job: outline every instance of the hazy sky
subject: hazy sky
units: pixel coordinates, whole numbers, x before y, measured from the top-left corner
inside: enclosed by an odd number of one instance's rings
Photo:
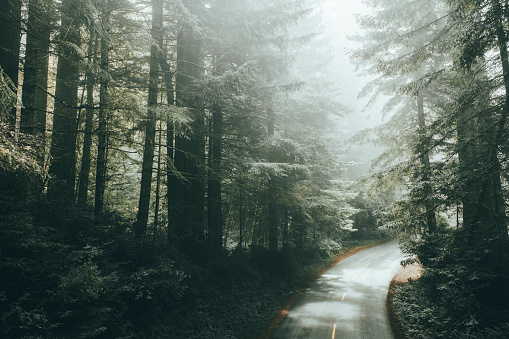
[[[370,80],[370,76],[362,76],[360,71],[355,71],[355,67],[349,60],[345,50],[355,48],[356,44],[348,39],[348,36],[361,33],[360,27],[356,24],[355,15],[369,13],[369,9],[364,6],[361,0],[326,0],[323,20],[324,26],[324,33],[332,43],[335,51],[335,59],[333,65],[338,76],[338,86],[341,92],[340,97],[341,102],[353,111],[345,117],[346,121],[346,129],[349,131],[346,136],[350,136],[363,129],[373,127],[382,122],[381,110],[383,102],[377,103],[365,111],[363,110],[368,100],[367,98],[358,99],[358,94]],[[363,164],[352,168],[346,173],[354,178],[360,174],[367,173],[372,159],[379,154],[381,150],[373,145],[354,145],[349,145],[349,151],[345,154],[344,161],[348,162],[352,161]]]
[[[336,59],[334,63],[339,77],[338,81],[341,91],[340,95],[342,103],[351,108],[354,112],[346,117],[348,122],[346,127],[354,132],[364,128],[373,126],[381,122],[381,115],[379,114],[380,106],[374,107],[365,112],[362,111],[368,99],[357,99],[358,94],[364,86],[369,81],[369,77],[361,76],[360,73],[355,71],[355,67],[351,64],[345,52],[345,48],[354,48],[356,44],[348,40],[348,35],[353,35],[359,33],[360,29],[356,23],[355,15],[369,13],[369,9],[364,6],[361,0],[325,0],[324,23],[324,33],[330,40],[334,47],[335,51]]]

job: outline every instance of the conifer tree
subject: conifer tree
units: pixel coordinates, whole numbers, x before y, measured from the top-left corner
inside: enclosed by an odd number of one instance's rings
[[[73,0],[63,0],[60,9],[61,21],[58,40],[58,57],[55,97],[55,102],[51,148],[52,161],[50,167],[50,173],[53,177],[49,189],[49,193],[60,195],[73,199],[74,193],[76,166],[76,147],[78,90],[80,71],[79,65],[82,59],[81,52],[81,35],[80,30],[83,17]]]
[[[146,232],[149,214],[154,152],[156,127],[156,114],[158,90],[159,56],[162,44],[163,5],[162,0],[152,0],[152,21],[151,36],[153,40],[150,49],[150,66],[147,116],[145,120],[145,132],[142,171],[142,175],[139,202],[135,231],[137,235],[142,235]]]
[[[96,217],[101,217],[104,207],[104,197],[106,182],[107,157],[108,137],[107,132],[109,101],[109,92],[108,88],[109,80],[109,59],[110,47],[109,36],[110,30],[111,0],[105,0],[102,5],[101,25],[103,29],[103,34],[101,38],[100,51],[101,62],[100,65],[101,69],[100,80],[100,105],[98,115],[98,147],[96,171],[95,199],[94,210]]]
[[[23,106],[21,110],[20,127],[22,132],[33,134],[44,134],[46,127],[47,95],[48,71],[50,40],[50,35],[53,29],[54,13],[53,2],[46,0],[31,0],[28,4],[28,18],[26,32],[26,51],[24,67],[22,98]]]

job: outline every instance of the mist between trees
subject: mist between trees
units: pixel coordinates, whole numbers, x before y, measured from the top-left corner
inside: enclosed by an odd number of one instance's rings
[[[342,122],[349,111],[338,99],[338,86],[332,49],[320,29],[324,7],[322,0],[211,0],[61,0],[8,0],[0,2],[0,198],[1,252],[0,305],[2,337],[219,337],[244,337],[249,328],[262,325],[271,306],[261,296],[274,299],[274,291],[289,291],[299,270],[315,260],[326,260],[353,243],[403,235],[403,249],[424,267],[424,275],[398,300],[423,299],[422,306],[402,302],[401,309],[411,308],[415,318],[401,320],[410,337],[441,337],[496,335],[506,327],[509,300],[507,210],[507,119],[509,92],[509,64],[507,52],[509,5],[501,1],[364,1],[373,12],[357,19],[363,32],[352,38],[360,44],[348,54],[361,71],[378,76],[359,93],[373,103],[382,95],[389,98],[382,111],[386,122],[346,140]],[[354,182],[347,173],[353,166],[344,156],[350,142],[373,143],[386,149],[376,160],[369,174]],[[223,307],[213,305],[223,298],[228,306],[243,298],[237,318]],[[199,313],[210,322],[199,329]],[[261,290],[259,300],[251,292]]]

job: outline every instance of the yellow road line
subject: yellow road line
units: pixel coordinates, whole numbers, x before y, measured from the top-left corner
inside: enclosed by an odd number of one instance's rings
[[[336,338],[335,337],[336,324],[334,323],[332,334],[332,339]]]

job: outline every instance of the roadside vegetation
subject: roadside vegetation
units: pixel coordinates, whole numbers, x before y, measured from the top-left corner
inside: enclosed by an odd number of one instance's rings
[[[397,201],[392,205],[391,220],[404,236],[401,242],[403,251],[411,258],[406,263],[417,262],[422,268],[422,277],[414,282],[398,286],[394,296],[395,309],[403,331],[408,338],[507,338],[509,311],[509,242],[507,208],[509,200],[508,165],[509,60],[508,55],[509,29],[509,8],[506,1],[492,0],[479,1],[431,0],[404,1],[384,0],[365,0],[372,12],[358,19],[364,31],[356,38],[361,46],[350,54],[363,70],[378,75],[362,92],[374,101],[382,95],[387,99],[383,110],[388,117],[382,125],[358,134],[357,139],[385,146],[385,151],[375,163],[371,180],[373,190],[393,190],[399,193]]]
[[[156,233],[139,239],[132,230],[133,219],[127,219],[116,212],[106,212],[100,223],[94,220],[93,210],[85,209],[61,200],[50,200],[44,195],[25,192],[8,190],[4,183],[0,221],[0,272],[0,337],[11,338],[233,338],[257,338],[269,328],[274,317],[293,293],[312,280],[340,254],[352,247],[387,238],[391,234],[384,231],[357,239],[350,234],[308,243],[304,248],[279,253],[274,257],[265,247],[237,248],[209,257],[203,252],[190,257],[183,254],[167,240],[166,234]],[[21,180],[25,183],[39,183],[27,164],[26,172],[20,169],[2,173],[3,183]]]

